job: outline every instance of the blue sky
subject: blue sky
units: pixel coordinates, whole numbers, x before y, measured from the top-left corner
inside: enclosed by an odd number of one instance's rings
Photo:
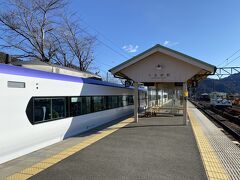
[[[82,20],[82,25],[86,27],[91,34],[96,35],[99,40],[96,45],[95,50],[95,65],[105,72],[112,67],[145,50],[158,43],[186,54],[202,60],[217,66],[223,61],[240,48],[240,0],[203,0],[199,1],[195,0],[116,0],[79,0],[77,1],[71,1],[70,10],[75,11]],[[240,58],[229,65],[230,66],[240,66]],[[113,51],[117,51],[126,57],[124,57]],[[240,56],[240,52],[231,58]],[[104,45],[111,46],[112,50]]]

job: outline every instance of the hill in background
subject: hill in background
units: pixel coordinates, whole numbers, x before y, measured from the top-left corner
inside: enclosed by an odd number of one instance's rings
[[[215,91],[219,92],[234,93],[240,93],[240,73],[238,73],[229,76],[225,78],[219,79],[212,79],[208,78],[199,82],[199,84],[197,90],[198,93],[209,93]]]

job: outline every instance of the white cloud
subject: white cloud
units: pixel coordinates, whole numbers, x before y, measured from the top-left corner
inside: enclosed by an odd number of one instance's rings
[[[166,40],[163,42],[163,45],[169,47],[174,46],[179,44],[179,42],[174,42]]]
[[[167,46],[169,43],[169,41],[165,40],[163,44],[165,46]]]
[[[124,50],[130,53],[132,53],[137,52],[137,51],[139,47],[140,46],[136,45],[135,46],[131,44],[127,45],[125,45],[121,48]]]

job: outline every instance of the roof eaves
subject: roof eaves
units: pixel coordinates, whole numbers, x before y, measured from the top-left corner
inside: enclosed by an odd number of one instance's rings
[[[156,45],[156,46],[161,48],[172,52],[185,57],[190,59],[194,61],[198,61],[196,62],[203,64],[212,68],[215,68],[215,66],[210,64],[198,59],[193,57],[177,51],[166,47],[159,44]]]
[[[192,57],[188,55],[182,53],[166,47],[159,44],[156,44],[156,45],[137,55],[122,63],[110,69],[109,72],[111,72],[128,63],[140,57],[156,48],[161,48],[171,52],[179,55],[192,60],[205,65],[209,67],[214,69],[215,71],[216,67],[215,66],[200,60]]]
[[[149,49],[148,49],[145,51],[131,58],[116,66],[110,69],[109,72],[111,72],[120,67],[121,66],[122,66],[130,62],[131,61],[136,59],[147,53],[151,51],[157,47],[157,45],[154,46]]]

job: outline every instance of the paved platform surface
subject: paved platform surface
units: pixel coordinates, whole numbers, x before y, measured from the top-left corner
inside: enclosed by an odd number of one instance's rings
[[[234,143],[223,133],[221,129],[217,127],[192,104],[193,103],[188,102],[188,112],[195,134],[203,161],[207,174],[210,179],[225,179],[240,180],[240,148]]]
[[[171,117],[163,117],[159,118],[141,118],[138,124],[132,123],[124,127],[67,158],[61,161],[36,175],[31,177],[31,179],[78,179],[91,180],[98,179],[102,180],[123,179],[148,179],[165,180],[163,179],[194,180],[207,179],[195,139],[190,125],[186,126],[181,125],[182,122]]]
[[[133,118],[128,118],[123,121],[117,120],[115,126],[113,122],[86,133],[71,138],[8,162],[0,165],[0,179],[6,179],[3,177],[8,177],[8,179],[77,179],[196,179],[225,180],[229,179],[238,180],[240,176],[240,149],[218,128],[196,108],[190,103],[188,103],[188,113],[190,122],[188,126],[182,126],[182,117],[172,117],[140,118],[139,124],[133,123]]]

